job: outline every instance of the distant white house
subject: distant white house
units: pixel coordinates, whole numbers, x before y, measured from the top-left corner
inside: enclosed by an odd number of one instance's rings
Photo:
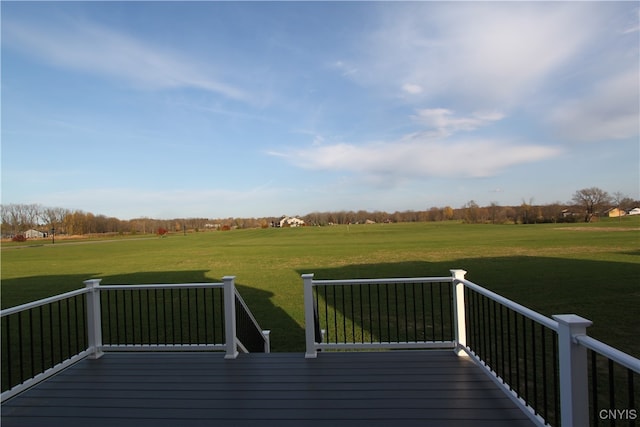
[[[43,238],[47,237],[45,233],[34,229],[30,229],[25,232],[24,235],[27,239],[42,238]]]
[[[305,222],[301,219],[295,217],[291,217],[285,216],[280,220],[279,226],[282,227],[295,227],[304,226]]]
[[[628,215],[640,215],[640,208],[637,207],[632,209],[628,212]]]

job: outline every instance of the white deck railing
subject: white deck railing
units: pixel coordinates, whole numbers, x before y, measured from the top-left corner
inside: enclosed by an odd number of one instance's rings
[[[86,280],[84,288],[0,311],[3,338],[2,365],[2,391],[0,401],[4,401],[86,357],[95,359],[110,351],[224,351],[227,359],[235,359],[240,351],[270,352],[270,332],[262,330],[235,287],[235,276],[226,276],[221,283],[156,284],[142,285],[100,285],[101,279]],[[198,291],[212,291],[206,300],[198,297]],[[218,296],[212,293],[218,289]]]
[[[640,377],[640,360],[628,355],[586,335],[586,329],[592,322],[572,314],[553,316],[549,318],[465,279],[466,270],[451,270],[451,277],[335,280],[313,280],[313,274],[302,275],[304,289],[306,358],[316,358],[318,351],[347,349],[452,348],[460,356],[468,356],[478,363],[507,394],[537,425],[588,426],[590,413],[592,421],[607,411],[598,415],[596,378],[599,374],[594,361],[592,372],[588,372],[587,348],[628,370],[628,405],[636,404]],[[422,286],[417,296],[411,287],[417,284],[429,286],[443,282],[448,283],[450,298],[446,301],[452,315],[452,339],[438,341],[423,339],[410,342],[406,340],[358,342],[357,337],[373,337],[376,333],[376,326],[365,314],[372,305],[380,305],[382,298],[362,295],[371,295],[371,291],[362,291],[361,287],[396,286],[407,286],[418,301],[403,297],[401,303],[410,304],[411,308],[382,311],[384,317],[393,318],[407,314],[406,323],[417,320],[418,325],[406,326],[407,330],[429,329],[434,330],[440,325],[419,325],[434,319],[447,323],[446,308],[436,316],[429,315],[438,309],[424,294]],[[618,412],[631,417],[640,416],[634,406]],[[323,342],[329,334],[334,340],[339,336],[342,342]],[[366,332],[358,332],[357,322],[362,329],[373,329]],[[589,399],[590,384],[592,392],[592,408]],[[357,292],[343,290],[358,287]],[[392,292],[383,296],[395,298]]]
[[[453,315],[450,305],[451,293],[451,277],[435,277],[335,280],[313,280],[313,274],[303,274],[305,303],[305,320],[307,325],[315,325],[314,330],[306,329],[306,358],[313,358],[318,350],[381,349],[455,348],[452,331]],[[427,331],[427,324],[436,317],[439,321],[438,325],[443,327],[436,333],[435,327]],[[417,300],[428,300],[427,304],[414,305]],[[318,304],[320,299],[324,300],[324,311]],[[333,305],[333,310],[328,310],[329,305]]]

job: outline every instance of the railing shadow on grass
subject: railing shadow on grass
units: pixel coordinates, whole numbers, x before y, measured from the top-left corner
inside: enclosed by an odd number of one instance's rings
[[[204,351],[225,349],[225,331],[223,287],[208,286],[225,280],[210,278],[205,271],[162,271],[100,277],[101,335],[102,349],[115,351],[143,349],[152,350],[181,350],[181,346],[189,346]],[[69,292],[73,295],[18,313],[2,316],[2,392],[51,369],[88,356],[91,345],[89,334],[88,313],[91,309],[83,282],[93,275],[70,275],[66,276],[32,277],[25,279],[3,281],[3,290],[11,288],[13,301],[18,301],[19,287],[47,282],[50,286],[28,294],[36,300],[52,297]],[[297,330],[303,335],[303,329],[281,309],[271,303],[272,293],[253,287],[235,284],[236,296],[235,306],[238,343],[243,345],[249,351],[261,351],[254,335],[245,333],[254,321],[267,327],[273,321],[279,325],[278,335]],[[197,284],[188,288],[174,289],[170,286],[152,287],[158,284],[184,283]],[[136,285],[136,289],[118,289],[118,285]],[[254,312],[247,313],[243,306]]]

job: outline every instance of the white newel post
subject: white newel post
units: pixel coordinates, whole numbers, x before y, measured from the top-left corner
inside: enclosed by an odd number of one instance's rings
[[[313,281],[314,273],[309,274],[303,274],[304,298],[305,322],[305,333],[306,349],[305,358],[317,358],[317,352],[315,346],[315,320],[314,313],[313,290]]]
[[[100,358],[104,354],[102,351],[101,314],[100,291],[99,286],[102,279],[91,279],[83,282],[88,290],[89,290],[86,295],[87,317],[87,322],[88,344],[91,353],[88,357],[92,359]]]
[[[467,352],[461,349],[466,346],[466,330],[465,309],[464,284],[460,281],[465,279],[466,270],[452,269],[450,272],[453,278],[453,284],[454,288],[453,297],[453,304],[454,310],[456,353],[459,356],[468,356]]]
[[[235,303],[235,276],[226,276],[222,278],[224,286],[224,303],[225,307],[224,311],[225,317],[225,328],[226,350],[225,359],[235,359],[238,355],[236,343],[236,326]]]
[[[586,335],[586,328],[592,325],[592,321],[573,314],[553,315],[552,318],[558,322],[558,347],[560,390],[561,424],[566,427],[580,427],[589,425],[588,370],[587,349],[576,342],[574,338],[577,335]]]
[[[265,340],[264,347],[264,352],[266,353],[270,353],[270,335],[271,331],[269,330],[264,330],[263,329],[262,334]]]

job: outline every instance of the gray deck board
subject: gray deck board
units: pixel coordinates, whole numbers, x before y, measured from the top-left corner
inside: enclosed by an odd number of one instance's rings
[[[109,353],[97,360],[85,360],[2,404],[2,426],[120,426],[133,425],[137,427],[194,426],[388,426],[532,426],[529,420],[474,362],[456,356],[450,351],[383,352],[320,353],[317,359],[305,359],[303,354],[282,353],[241,355],[235,360],[225,360],[222,353]]]

